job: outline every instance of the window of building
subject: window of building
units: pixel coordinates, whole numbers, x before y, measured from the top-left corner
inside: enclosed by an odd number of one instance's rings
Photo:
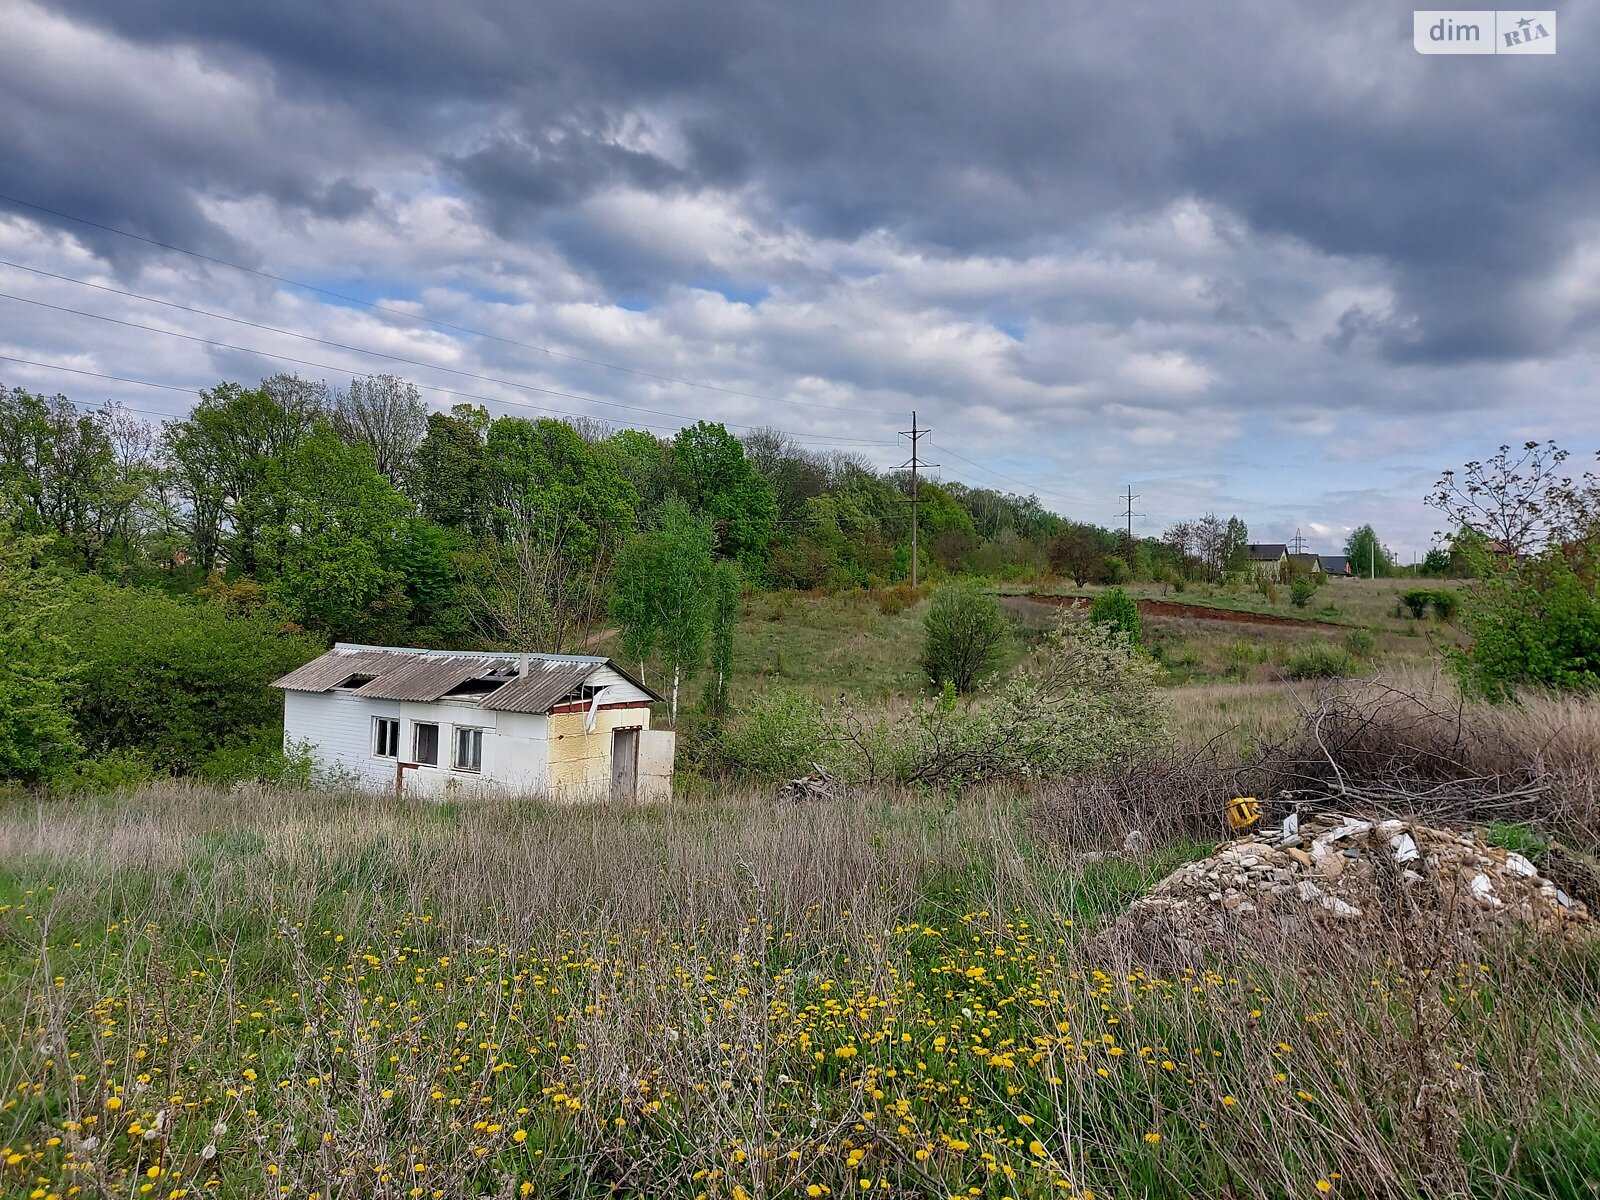
[[[395,719],[379,717],[374,719],[374,756],[382,758],[398,758],[400,731],[400,722]]]
[[[439,749],[439,726],[433,723],[413,723],[413,761],[420,765],[437,766]]]
[[[454,766],[457,770],[477,772],[481,770],[483,729],[458,727],[456,731]]]

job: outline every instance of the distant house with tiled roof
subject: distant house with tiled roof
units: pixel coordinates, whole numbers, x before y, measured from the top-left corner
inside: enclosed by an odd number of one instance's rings
[[[1283,543],[1251,543],[1246,546],[1246,556],[1253,574],[1259,579],[1277,581],[1286,573],[1288,564],[1288,546]]]
[[[1290,573],[1296,576],[1315,576],[1324,574],[1325,570],[1322,557],[1314,552],[1288,553],[1287,560]]]
[[[1331,577],[1346,577],[1352,574],[1349,558],[1343,555],[1320,555],[1323,573]]]

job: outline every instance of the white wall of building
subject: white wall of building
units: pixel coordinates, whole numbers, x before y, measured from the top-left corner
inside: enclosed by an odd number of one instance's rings
[[[394,790],[397,760],[375,756],[375,718],[382,717],[401,720],[400,760],[413,762],[414,725],[431,722],[439,727],[439,762],[437,767],[418,766],[403,773],[405,795],[435,797],[486,791],[508,794],[541,794],[548,790],[548,718],[542,715],[487,711],[463,700],[422,703],[388,701],[356,696],[346,691],[315,693],[285,690],[285,745],[289,750],[304,743],[324,773],[350,777],[357,786],[371,790]],[[483,729],[481,770],[475,773],[452,768],[457,726]]]

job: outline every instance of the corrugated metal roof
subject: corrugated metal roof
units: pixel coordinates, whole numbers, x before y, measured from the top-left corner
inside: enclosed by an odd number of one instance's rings
[[[498,665],[505,665],[505,661],[476,656],[446,657],[432,655],[406,656],[406,660],[380,674],[370,683],[355,690],[356,695],[380,699],[429,702],[439,699],[469,679],[486,675]]]
[[[484,655],[342,644],[276,681],[275,686],[289,690],[325,692],[360,674],[374,677],[352,693],[367,698],[432,703],[468,682],[520,669],[523,673],[491,692],[461,698],[487,710],[543,714],[577,688],[600,667],[608,667],[640,688],[655,701],[661,698],[605,656],[528,654]]]
[[[544,660],[535,659],[529,662],[527,673],[521,678],[478,699],[479,707],[490,710],[535,713],[546,712],[580,685],[604,662]]]
[[[359,674],[376,676],[384,670],[391,669],[394,663],[393,652],[366,650],[349,650],[336,648],[307,663],[275,681],[274,686],[285,689],[315,692],[327,691],[354,675]]]

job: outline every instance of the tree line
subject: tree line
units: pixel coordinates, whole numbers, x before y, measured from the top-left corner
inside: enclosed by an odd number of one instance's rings
[[[205,594],[246,610],[268,605],[283,621],[317,637],[451,647],[486,643],[562,651],[585,643],[605,616],[617,586],[652,571],[650,538],[707,548],[712,562],[732,563],[743,586],[825,589],[892,584],[910,577],[910,481],[904,472],[879,472],[858,455],[810,449],[775,429],[735,436],[720,424],[699,422],[667,438],[593,422],[499,416],[469,404],[431,413],[412,384],[391,376],[358,377],[346,389],[279,374],[250,387],[227,381],[203,392],[188,415],[157,425],[112,404],[86,412],[66,397],[0,390],[0,489],[18,534],[41,537],[42,552],[61,568],[174,593]],[[1184,560],[1187,549],[1148,538],[1129,544],[1103,528],[1064,521],[1033,497],[924,479],[919,488],[921,574],[1026,578],[1064,567],[1081,581],[1121,572],[1150,575]]]

